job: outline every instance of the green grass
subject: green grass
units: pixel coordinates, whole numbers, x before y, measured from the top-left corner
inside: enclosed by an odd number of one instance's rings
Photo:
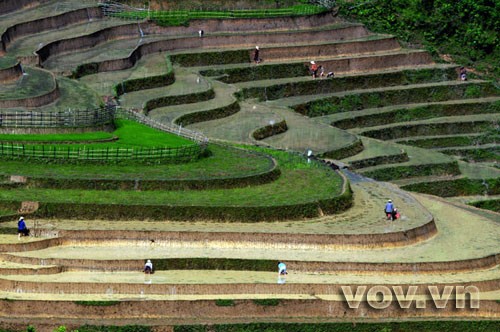
[[[121,119],[115,119],[115,125],[116,129],[113,133],[97,132],[74,134],[34,134],[30,135],[24,134],[11,134],[13,135],[4,134],[0,135],[0,140],[9,142],[24,141],[40,142],[57,141],[72,141],[76,142],[81,141],[90,141],[98,139],[107,139],[118,136],[118,140],[111,142],[106,142],[91,144],[71,144],[71,148],[87,147],[88,148],[114,148],[119,147],[128,148],[141,147],[145,148],[160,147],[178,147],[195,144],[194,142],[174,134],[164,132],[141,124],[131,120]],[[60,144],[55,145],[47,144],[40,145],[32,144],[36,147],[40,148],[44,145],[44,148],[58,148],[62,147],[66,149],[68,145]]]
[[[210,156],[185,164],[159,165],[148,165],[148,167],[138,167],[134,165],[91,165],[77,165],[54,164],[49,167],[43,163],[16,161],[3,160],[0,169],[0,175],[9,176],[13,174],[39,178],[41,177],[65,179],[69,178],[86,179],[145,179],[154,180],[177,179],[202,179],[235,177],[264,172],[272,168],[273,163],[269,158],[261,155],[241,150],[237,150],[216,145],[209,145]]]
[[[489,134],[477,136],[451,136],[437,137],[416,139],[412,140],[413,139],[402,140],[397,143],[408,145],[415,146],[428,149],[433,148],[437,148],[466,146],[470,146],[478,144],[487,144],[497,142],[499,139],[498,135],[493,134]]]
[[[211,11],[207,10],[183,10],[161,11],[131,11],[114,14],[118,17],[128,19],[140,19],[138,20],[148,19],[153,21],[160,25],[189,25],[189,21],[195,19],[220,19],[243,18],[266,18],[292,16],[311,15],[323,12],[327,9],[320,6],[305,4],[302,4],[284,8],[280,8],[241,10],[215,10]]]
[[[88,133],[79,133],[57,134],[0,134],[0,141],[5,142],[34,142],[32,143],[41,142],[69,142],[90,141],[111,139],[115,136],[113,134],[105,132],[90,132]]]
[[[494,199],[490,200],[478,201],[468,203],[468,204],[479,208],[484,209],[490,210],[495,212],[500,213],[500,199]]]
[[[8,68],[13,66],[17,63],[17,59],[13,57],[9,56],[0,56],[0,69]]]
[[[181,195],[179,191],[105,191],[83,190],[54,190],[32,189],[15,189],[0,191],[0,201],[34,200],[42,202],[75,203],[125,204],[134,205],[152,205],[223,206],[275,206],[311,202],[336,196],[341,193],[342,179],[334,172],[313,162],[309,164],[304,158],[278,153],[274,156],[282,167],[282,174],[276,181],[258,186],[243,188],[183,191]],[[101,173],[106,173],[101,167]],[[193,172],[188,172],[191,176]]]

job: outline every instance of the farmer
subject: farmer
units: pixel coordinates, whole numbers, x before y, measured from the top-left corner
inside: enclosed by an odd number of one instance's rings
[[[280,262],[278,263],[279,275],[287,275],[288,273],[287,274],[286,264],[282,262]]]
[[[152,274],[153,272],[153,265],[151,261],[152,260],[147,260],[147,262],[145,264],[143,272],[147,274]]]
[[[253,59],[256,64],[260,63],[261,62],[260,55],[259,57],[260,53],[259,46],[255,46],[254,54]]]
[[[310,65],[309,69],[313,79],[317,77],[318,71],[318,65],[314,62],[316,61],[310,61]]]
[[[29,236],[30,232],[26,225],[25,220],[24,222],[24,217],[21,216],[19,219],[18,224],[18,238],[20,241],[20,237],[23,236]]]
[[[384,210],[384,212],[388,220],[389,219],[394,220],[393,217],[394,206],[392,202],[393,201],[389,199],[386,204]]]

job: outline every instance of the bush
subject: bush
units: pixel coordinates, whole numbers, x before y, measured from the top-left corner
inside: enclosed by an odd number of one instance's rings
[[[215,302],[216,306],[226,307],[230,306],[234,306],[235,305],[234,300],[226,299],[217,299]]]

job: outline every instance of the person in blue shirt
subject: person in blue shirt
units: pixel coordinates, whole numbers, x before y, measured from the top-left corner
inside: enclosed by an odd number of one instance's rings
[[[18,238],[19,240],[21,236],[29,236],[30,231],[29,230],[26,225],[25,220],[24,222],[24,217],[21,216],[18,222]]]
[[[286,264],[282,262],[280,262],[278,263],[279,275],[286,275],[288,274],[286,268]]]
[[[385,206],[384,212],[387,217],[387,219],[389,219],[393,220],[393,216],[394,206],[392,202],[392,200],[388,200],[388,201]]]

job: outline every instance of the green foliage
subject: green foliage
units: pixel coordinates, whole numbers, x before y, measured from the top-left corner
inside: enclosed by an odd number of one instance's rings
[[[445,163],[439,163],[419,165],[399,166],[378,169],[373,171],[363,172],[363,175],[381,181],[390,181],[398,179],[402,179],[412,177],[429,176],[458,175],[460,174],[460,170],[456,161],[455,162]]]
[[[495,195],[500,194],[500,179],[487,179],[483,180],[477,179],[465,179],[448,180],[428,182],[424,182],[402,186],[401,189],[435,195],[442,197],[464,196],[473,195]]]
[[[113,15],[121,18],[132,19],[140,19],[138,20],[148,19],[161,26],[188,26],[190,21],[194,19],[223,19],[246,18],[266,18],[311,15],[326,11],[325,7],[308,4],[301,4],[289,7],[273,9],[275,8],[243,10],[214,10],[210,11],[196,10],[183,10],[161,11],[133,11],[121,12]]]
[[[298,113],[312,117],[320,116],[342,112],[356,111],[362,109],[403,104],[430,102],[437,102],[455,99],[463,99],[467,98],[466,93],[467,89],[473,89],[475,94],[483,97],[495,95],[499,93],[499,89],[493,84],[488,82],[476,83],[440,86],[432,86],[416,87],[408,89],[377,91],[376,92],[368,91],[356,94],[348,94],[343,97],[339,97],[335,96],[316,100],[306,103],[293,106],[293,109]]]
[[[285,120],[284,120],[277,123],[260,128],[253,132],[252,136],[257,140],[261,140],[271,136],[277,135],[285,132],[289,129]]]
[[[175,54],[171,55],[171,59],[173,63],[179,64],[186,67],[195,66],[205,66],[221,64],[244,63],[250,63],[250,55],[248,51],[242,50],[229,50],[227,51],[204,52],[200,53],[191,53]]]
[[[388,140],[414,136],[448,135],[470,133],[481,133],[496,127],[496,123],[489,121],[472,121],[468,122],[448,122],[438,123],[404,124],[388,128],[384,128],[373,130],[369,130],[362,132],[362,135],[373,138],[384,140]]]
[[[322,79],[283,83],[269,86],[243,88],[237,95],[240,99],[255,98],[262,100],[273,100],[293,96],[322,94],[352,90],[383,87],[389,85],[401,85],[447,81],[456,78],[455,68],[434,68],[432,69],[423,69],[407,70],[373,74],[339,77],[332,79]],[[373,105],[374,108],[382,105],[384,101],[379,94],[369,94],[366,100],[356,95],[348,95],[342,99],[337,98],[337,112],[341,109],[352,110],[358,109],[365,104]],[[220,78],[223,81],[232,79],[231,73],[236,72],[235,80],[250,80],[264,79],[274,71],[272,66],[268,64],[269,70],[264,66],[240,69],[241,75],[236,68],[224,73],[230,75]],[[307,72],[303,73],[308,68],[301,64],[296,64],[289,70],[283,65],[277,77],[293,77],[307,75]],[[313,103],[311,114],[330,114],[336,111],[329,111],[333,103],[323,102]],[[253,73],[257,68],[264,68],[258,73]]]
[[[277,306],[280,304],[281,300],[279,299],[254,299],[251,301],[257,305],[264,306]]]
[[[275,79],[289,77],[294,77],[309,76],[308,67],[301,63],[295,64],[273,64],[239,68],[217,69],[213,69],[201,71],[200,74],[207,76],[216,76],[219,81],[226,83],[234,83],[257,80]]]
[[[440,117],[493,113],[500,113],[500,102],[483,102],[479,101],[472,103],[468,102],[459,104],[435,104],[424,106],[396,109],[386,112],[381,112],[373,114],[354,116],[333,122],[331,125],[343,129],[348,129],[356,127],[368,127],[391,124],[397,122],[408,122]],[[429,145],[428,148],[433,146]]]
[[[376,0],[372,1],[358,0],[339,0],[340,8],[340,14],[365,23],[370,30],[394,34],[404,41],[412,43],[423,43],[430,51],[454,55],[455,59],[465,65],[477,64],[484,70],[498,78],[500,74],[500,67],[496,65],[500,60],[500,53],[498,45],[500,44],[500,13],[498,0],[459,0],[452,2],[445,0],[398,0],[386,1]]]
[[[89,75],[98,73],[99,71],[99,63],[95,62],[91,63],[86,63],[78,65],[73,71],[71,75],[71,78],[76,79]]]
[[[67,330],[65,326],[59,326],[59,327],[53,330],[53,332],[66,332]]]
[[[36,330],[34,326],[30,325],[26,328],[26,332],[36,332]]]
[[[350,157],[351,156],[355,155],[363,151],[364,147],[362,141],[358,139],[359,140],[357,140],[351,144],[339,149],[333,151],[329,151],[322,154],[322,157],[338,160]]]
[[[87,325],[83,325],[78,328],[78,332],[151,332],[153,331],[152,327],[148,326],[135,325],[113,326],[101,326]]]
[[[225,270],[248,271],[264,271],[271,272],[276,270],[277,261],[273,260],[253,259],[240,259],[218,258],[173,258],[169,259],[154,259],[154,265],[156,270]]]
[[[234,306],[235,304],[234,300],[228,299],[217,299],[215,302],[216,306],[225,307]]]
[[[484,209],[490,210],[495,212],[500,213],[500,200],[498,199],[490,199],[492,200],[477,201],[469,203],[468,204],[479,208]]]
[[[387,155],[359,160],[349,162],[351,168],[356,169],[364,168],[369,167],[386,164],[393,164],[405,162],[409,161],[409,156],[405,153],[399,153],[401,154]]]
[[[173,84],[175,81],[175,75],[173,71],[172,64],[170,58],[170,56],[166,56],[166,64],[167,70],[165,74],[160,75],[128,80],[122,82],[118,84],[113,87],[116,96],[119,96],[127,92],[139,91],[140,90],[150,89]]]
[[[175,123],[179,125],[186,126],[190,124],[196,123],[218,119],[227,117],[240,111],[240,104],[236,101],[228,105],[203,111],[198,111],[182,115],[176,119],[175,118]]]
[[[116,305],[120,303],[120,301],[106,301],[102,300],[104,301],[74,301],[75,304],[86,306],[111,306]]]
[[[152,110],[158,108],[166,106],[194,103],[205,101],[215,98],[215,91],[211,88],[208,90],[194,93],[183,95],[164,96],[159,98],[151,99],[146,102],[144,106],[144,111],[146,114]]]
[[[472,147],[468,149],[456,149],[440,150],[440,152],[450,155],[454,155],[460,157],[464,160],[468,161],[483,162],[487,161],[490,162],[496,162],[500,161],[500,148],[496,146],[494,147],[488,147],[484,148]]]

